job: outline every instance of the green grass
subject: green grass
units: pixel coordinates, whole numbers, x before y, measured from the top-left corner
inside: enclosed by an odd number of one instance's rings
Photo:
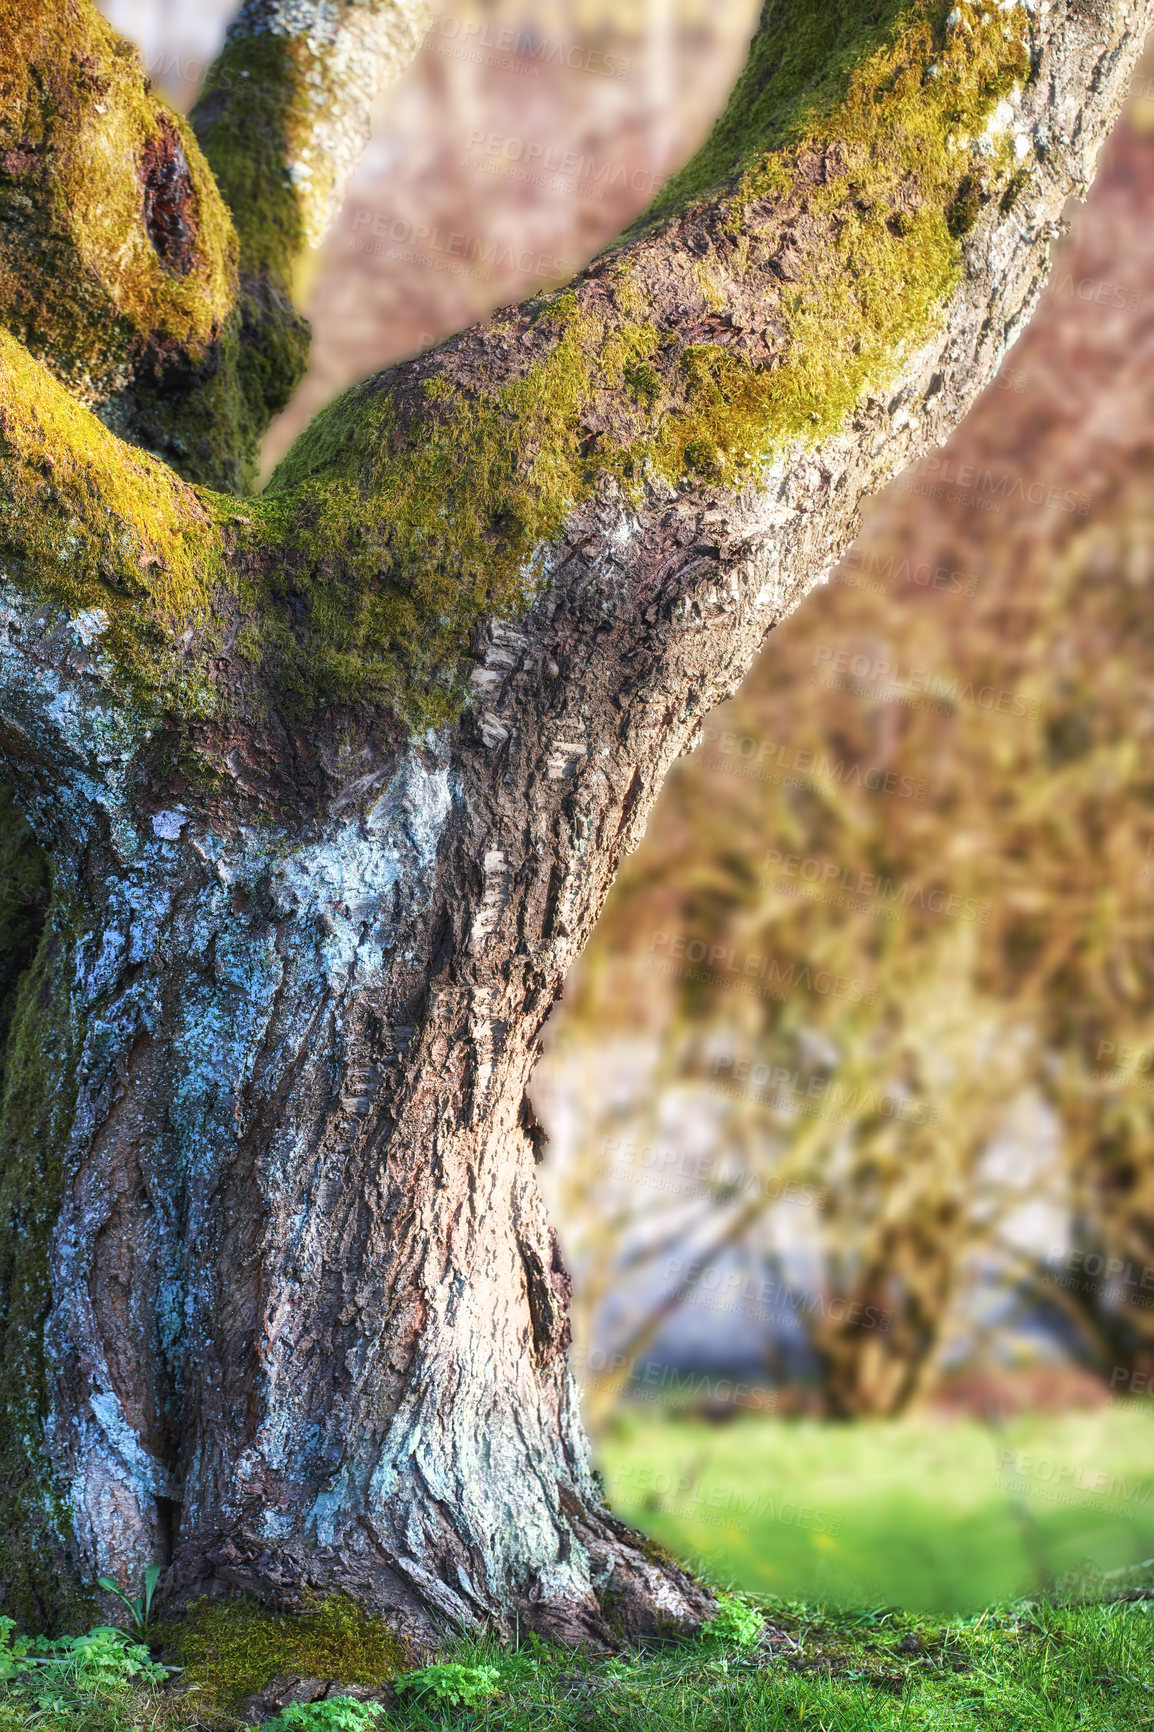
[[[886,1608],[836,1610],[815,1602],[762,1600],[757,1608],[769,1622],[757,1641],[696,1639],[608,1659],[562,1652],[531,1637],[515,1649],[484,1642],[459,1643],[448,1657],[459,1667],[493,1669],[494,1692],[464,1711],[406,1696],[370,1723],[386,1728],[488,1727],[494,1732],[542,1732],[565,1728],[619,1728],[623,1732],[767,1732],[799,1728],[823,1732],[938,1732],[969,1727],[1011,1732],[1113,1732],[1154,1726],[1154,1588],[1124,1577],[1131,1599],[1080,1601],[1077,1596],[1017,1601],[968,1619],[933,1620]],[[57,1708],[38,1708],[19,1681],[0,1686],[0,1732],[121,1732],[234,1725],[236,1720],[198,1719],[194,1700],[154,1686],[59,1691]],[[293,1716],[303,1731],[337,1723],[331,1708]],[[747,1623],[739,1617],[728,1620],[735,1633]]]
[[[1110,1570],[1154,1555],[1154,1433],[1150,1416],[1106,1407],[1086,1412],[1022,1417],[996,1433],[974,1421],[947,1423],[927,1417],[840,1426],[746,1414],[721,1427],[631,1408],[599,1451],[612,1503],[622,1515],[674,1550],[751,1592],[813,1596],[841,1602],[880,1601],[934,1613],[965,1613],[1035,1588],[1039,1581],[1086,1565]],[[1007,1476],[998,1459],[1007,1451],[1024,1471]]]

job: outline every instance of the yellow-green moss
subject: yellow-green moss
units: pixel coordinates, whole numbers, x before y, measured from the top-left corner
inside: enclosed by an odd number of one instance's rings
[[[242,269],[288,287],[305,240],[302,200],[288,173],[311,94],[304,86],[308,47],[297,40],[266,32],[230,38],[212,69],[191,120],[240,236]]]
[[[286,1674],[318,1678],[347,1685],[371,1686],[392,1680],[404,1663],[400,1642],[353,1600],[334,1595],[298,1613],[273,1613],[244,1597],[196,1601],[187,1611],[160,1626],[157,1635],[167,1657],[184,1668],[183,1684],[195,1686],[205,1708],[230,1711],[276,1676]]]
[[[546,359],[490,398],[432,397],[420,416],[402,426],[394,399],[370,385],[353,388],[317,417],[253,510],[254,536],[284,552],[269,592],[246,597],[256,609],[271,604],[283,627],[262,626],[269,656],[278,662],[283,686],[304,708],[368,693],[390,697],[412,726],[430,725],[453,713],[459,704],[458,661],[475,620],[522,605],[535,580],[527,565],[535,547],[558,531],[571,500],[579,461],[579,411],[589,393],[596,350],[593,326],[568,299],[544,315],[557,337]],[[292,599],[299,600],[298,618],[288,627]]]
[[[187,479],[222,493],[248,494],[257,486],[261,441],[272,419],[285,407],[308,366],[309,328],[286,295],[273,289],[254,292],[243,278],[241,292],[205,366],[192,374],[137,375],[131,387],[132,416],[125,431],[134,444],[157,453]]]
[[[76,614],[86,609],[103,608],[109,619],[100,641],[132,690],[146,700],[163,687],[176,707],[193,706],[199,681],[179,660],[179,638],[204,615],[219,572],[219,519],[231,508],[181,481],[165,465],[119,441],[8,334],[0,330],[0,564],[29,591]]]
[[[990,158],[973,158],[962,142],[979,133],[997,101],[1030,74],[1022,33],[1025,14],[963,8],[969,29],[946,29],[947,4],[809,5],[798,2],[769,8],[745,73],[705,150],[663,192],[650,215],[686,205],[729,175],[735,177],[730,206],[746,243],[757,234],[756,201],[783,197],[808,168],[803,246],[781,301],[786,356],[777,366],[755,367],[718,349],[710,360],[699,347],[684,358],[696,386],[682,417],[671,417],[656,439],[658,467],[672,476],[698,466],[694,455],[711,452],[710,478],[736,482],[759,460],[800,436],[822,437],[836,430],[866,390],[885,382],[904,353],[926,339],[961,265],[959,242],[1009,171],[1010,152],[1004,140]]]
[[[663,189],[637,227],[707,197],[725,183],[742,179],[747,194],[783,185],[777,170],[783,154],[802,144],[838,140],[871,159],[874,172],[889,162],[911,173],[940,165],[947,135],[957,125],[976,131],[995,100],[1028,75],[1028,57],[1023,45],[1024,9],[1008,13],[991,6],[961,4],[966,29],[946,26],[955,0],[773,0],[765,6],[746,66],[725,110],[702,149]],[[928,165],[918,152],[919,142],[930,149],[935,162]]]
[[[230,313],[236,290],[236,239],[229,217],[189,127],[152,94],[135,48],[115,35],[88,0],[61,7],[22,0],[0,0],[0,37],[4,42],[0,122],[0,318],[35,354],[45,357],[71,389],[92,402],[107,397],[141,339],[176,345],[193,357],[206,351]],[[194,243],[179,270],[160,256],[145,226],[142,168],[146,153],[166,137],[176,138],[188,164]]]

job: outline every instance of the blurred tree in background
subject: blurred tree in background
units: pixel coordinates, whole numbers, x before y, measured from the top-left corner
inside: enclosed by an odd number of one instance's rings
[[[1076,1358],[1100,1372],[1154,1370],[1154,634],[1154,422],[1154,249],[1145,217],[1154,202],[1154,140],[1147,101],[1115,144],[1104,185],[1053,275],[1047,311],[1008,358],[1000,381],[952,443],[876,506],[851,557],[785,627],[740,695],[707,723],[701,748],[671,778],[644,845],[622,874],[574,987],[559,1040],[564,1054],[646,1030],[661,1042],[660,1087],[713,1098],[717,1141],[743,1178],[695,1188],[716,1256],[749,1236],[790,1183],[814,1187],[818,1303],[798,1311],[828,1414],[897,1413],[934,1387],[965,1295],[992,1271],[1022,1312],[1047,1315]],[[567,1207],[589,1308],[613,1288],[617,1241],[601,1230],[587,1156],[568,1176]],[[1027,1243],[1006,1225],[1035,1180],[1070,1222],[1062,1246]],[[692,1287],[684,1281],[631,1324],[613,1391]],[[641,1234],[653,1256],[678,1238],[677,1209],[668,1233]],[[590,1134],[613,1129],[610,1106],[589,1115]],[[639,1189],[636,1213],[662,1214]],[[790,1263],[765,1253],[785,1282]]]

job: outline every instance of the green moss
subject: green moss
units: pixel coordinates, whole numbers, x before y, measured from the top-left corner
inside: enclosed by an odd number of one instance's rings
[[[1007,147],[973,164],[967,146],[994,106],[1030,70],[1020,28],[1023,14],[972,14],[972,32],[945,30],[945,4],[773,6],[729,108],[704,151],[663,193],[653,210],[669,211],[732,174],[735,212],[762,198],[772,207],[787,186],[805,185],[803,250],[781,308],[786,340],[784,362],[759,369],[723,354],[708,368],[698,360],[685,418],[660,436],[661,468],[673,476],[711,446],[720,454],[718,477],[735,483],[758,458],[803,435],[823,436],[838,427],[865,390],[884,382],[904,353],[925,339],[960,270],[959,240],[971,228],[1007,161]],[[755,216],[742,225],[747,239],[758,231]]]
[[[302,202],[286,168],[293,159],[300,114],[307,112],[309,92],[302,86],[308,50],[296,40],[266,32],[247,36],[231,36],[213,67],[192,115],[192,124],[232,215],[240,239],[242,270],[288,287],[306,238]]]
[[[279,1674],[300,1675],[348,1685],[370,1686],[392,1680],[405,1661],[399,1641],[351,1598],[332,1596],[298,1613],[274,1613],[243,1597],[195,1602],[184,1614],[158,1626],[157,1638],[173,1662],[185,1668],[184,1684],[196,1686],[204,1705],[229,1712]]]
[[[146,703],[163,689],[176,709],[198,710],[206,700],[201,678],[179,656],[178,639],[207,610],[213,584],[219,576],[219,519],[228,504],[198,493],[156,460],[123,444],[69,396],[45,369],[4,332],[0,335],[0,557],[29,592],[75,613],[101,607],[109,618],[100,643],[117,667],[127,690]]]
[[[70,389],[91,402],[108,397],[142,340],[178,346],[192,358],[207,353],[232,309],[236,287],[236,236],[189,127],[152,95],[135,49],[115,35],[88,0],[61,7],[0,0],[0,37],[5,43],[0,116],[0,318],[34,354],[46,358]],[[187,231],[166,254],[162,230],[148,225],[145,199],[148,164],[157,154],[184,156]]]
[[[476,619],[522,608],[537,575],[528,565],[535,548],[558,532],[571,500],[580,459],[578,416],[590,392],[595,330],[570,300],[541,315],[557,336],[548,358],[489,398],[432,400],[423,414],[404,424],[393,399],[370,384],[347,392],[312,422],[252,511],[255,539],[281,550],[276,575],[265,593],[241,592],[262,618],[261,630],[283,689],[303,708],[369,693],[388,696],[411,726],[429,726],[453,713],[459,705],[458,663]],[[272,616],[290,618],[295,597],[300,616],[288,632],[276,632]]]
[[[648,373],[656,377],[648,363],[661,346],[663,339],[662,333],[650,322],[631,321],[605,330],[597,348],[597,379],[601,388],[616,389],[627,383],[633,389],[632,380]],[[589,336],[597,335],[596,327],[587,326]]]
[[[627,363],[623,370],[624,381],[640,404],[651,409],[661,396],[663,387],[660,375],[652,365],[643,361]]]
[[[316,134],[316,115],[328,106],[347,104],[349,70],[344,53],[323,40],[323,33],[284,36],[243,17],[234,25],[193,112],[192,123],[231,210],[241,242],[241,269],[288,291],[307,250],[318,245],[341,192],[344,160],[340,152],[320,147]]]
[[[980,178],[967,173],[963,178],[946,212],[946,220],[949,233],[954,237],[960,239],[970,232],[977,222],[986,199]]]
[[[49,1407],[42,1333],[51,1303],[50,1243],[62,1196],[63,1160],[75,1104],[75,1071],[80,1035],[72,1011],[70,991],[75,937],[67,904],[56,896],[34,959],[19,979],[5,1054],[3,1095],[0,1104],[0,1395],[6,1420],[0,1432],[0,1593],[5,1609],[26,1628],[85,1627],[93,1615],[92,1598],[72,1574],[51,1535],[63,1541],[69,1530],[69,1511],[52,1481],[43,1446],[42,1426]]]
[[[592,312],[573,290],[541,303],[537,325],[550,331],[551,349],[518,383],[468,395],[426,383],[421,414],[406,418],[391,394],[371,383],[348,392],[313,422],[269,484],[258,534],[286,548],[281,594],[247,598],[256,612],[295,596],[298,623],[268,636],[268,651],[302,708],[362,694],[389,695],[410,724],[423,725],[453,713],[462,698],[461,656],[477,619],[521,612],[535,593],[534,551],[607,476],[636,492],[648,475],[734,487],[795,440],[825,437],[928,336],[960,269],[959,221],[972,183],[991,196],[1006,154],[975,162],[962,140],[980,129],[998,98],[1029,72],[1019,14],[974,18],[972,33],[945,31],[946,4],[803,5],[774,6],[726,117],[701,156],[657,203],[656,214],[722,188],[718,229],[740,236],[694,267],[706,312],[739,295],[752,251],[785,221],[803,223],[802,250],[792,279],[778,294],[783,354],[760,365],[720,344],[681,344],[641,316],[649,301],[628,254],[611,269],[615,299],[627,322]],[[611,431],[587,438],[582,429],[590,409]]]
[[[1029,75],[1029,60],[1022,40],[1023,10],[1008,14],[989,8],[964,6],[970,30],[950,31],[945,22],[953,0],[817,0],[774,0],[765,7],[744,71],[723,114],[699,154],[663,188],[641,224],[707,197],[726,183],[745,179],[745,192],[773,190],[783,185],[778,169],[784,152],[837,139],[854,151],[864,145],[876,161],[895,154],[913,172],[925,165],[917,149],[918,139],[929,144],[939,164],[948,131],[958,125],[976,131],[995,100]]]
[[[137,378],[132,385],[133,417],[128,433],[133,442],[155,452],[186,478],[221,493],[249,494],[258,480],[261,441],[272,419],[286,406],[308,365],[309,327],[283,292],[243,279],[238,299],[206,364],[188,375]]]

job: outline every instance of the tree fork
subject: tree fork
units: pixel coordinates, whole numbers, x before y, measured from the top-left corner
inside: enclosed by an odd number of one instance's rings
[[[1085,190],[1154,5],[981,14],[934,4],[868,9],[767,6],[747,71],[709,145],[632,234],[575,280],[347,393],[308,428],[259,500],[208,495],[113,436],[11,337],[0,336],[2,768],[52,864],[53,898],[35,960],[20,978],[5,1061],[0,1373],[5,1382],[3,1593],[20,1615],[63,1619],[103,1572],[133,1586],[149,1560],[164,1562],[170,1598],[237,1585],[290,1605],[308,1590],[348,1590],[420,1646],[450,1623],[531,1626],[574,1641],[694,1627],[711,1596],[602,1506],[566,1361],[568,1281],[539,1197],[523,1099],[542,1025],[671,764],[740,679],[767,633],[827,572],[855,532],[861,499],[947,434],[992,375],[1037,299],[1067,197]]]

